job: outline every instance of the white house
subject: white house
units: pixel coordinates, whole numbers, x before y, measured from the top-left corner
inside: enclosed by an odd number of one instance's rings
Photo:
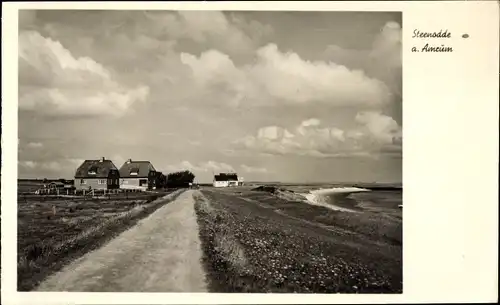
[[[213,186],[216,187],[226,187],[242,185],[243,179],[238,177],[236,173],[221,173],[217,175],[214,175]]]
[[[154,181],[153,177],[156,177],[156,171],[154,167],[150,161],[135,161],[128,159],[122,166],[119,170],[120,176],[120,189],[133,189],[145,191],[152,186]]]

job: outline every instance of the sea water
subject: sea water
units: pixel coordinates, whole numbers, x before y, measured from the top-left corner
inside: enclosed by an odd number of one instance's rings
[[[309,192],[299,194],[304,197],[306,202],[312,205],[321,206],[334,210],[340,211],[351,212],[356,211],[353,204],[352,208],[340,206],[340,201],[343,200],[351,194],[361,192],[369,192],[370,190],[362,188],[352,187],[334,187],[332,188],[323,188],[310,190]]]

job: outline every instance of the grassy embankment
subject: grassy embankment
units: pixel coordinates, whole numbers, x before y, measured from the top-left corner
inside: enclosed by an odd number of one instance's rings
[[[196,196],[195,208],[197,213],[201,239],[204,252],[204,261],[208,274],[210,292],[267,292],[288,293],[292,292],[305,293],[309,292],[324,293],[397,293],[402,291],[402,278],[401,247],[385,237],[383,232],[376,231],[384,225],[367,227],[368,222],[342,212],[331,211],[325,208],[282,200],[273,196],[264,196],[256,192],[232,195],[204,191],[204,196]],[[350,223],[344,228],[330,230],[326,223]],[[322,216],[323,223],[313,219]]]

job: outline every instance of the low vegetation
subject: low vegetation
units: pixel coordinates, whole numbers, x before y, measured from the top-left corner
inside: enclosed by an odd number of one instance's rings
[[[377,233],[371,236],[363,233],[363,229],[358,230],[353,226],[356,222],[358,229],[367,227],[357,219],[343,221],[353,223],[352,227],[338,228],[327,226],[315,219],[329,211],[320,207],[286,201],[271,195],[267,198],[258,192],[244,191],[220,193],[203,190],[203,196],[196,196],[195,208],[200,229],[200,237],[204,251],[204,264],[208,273],[210,292],[219,292],[330,293],[400,293],[402,289],[402,257],[401,246],[394,244]],[[353,217],[344,212],[338,212],[336,218],[323,221],[332,224],[337,222],[342,223],[339,219]],[[380,235],[377,240],[372,237]]]
[[[334,210],[319,206],[312,206],[296,200],[291,200],[282,194],[288,194],[289,190],[280,190],[276,191],[271,187],[254,189],[265,193],[254,192],[247,195],[247,198],[266,204],[277,209],[280,209],[288,215],[327,226],[332,226],[364,236],[370,240],[402,246],[402,212],[396,208],[401,201],[402,192],[399,190],[386,190],[367,192],[354,193],[347,197],[339,196],[335,201],[335,205],[353,210],[359,211],[362,213],[348,213]],[[364,202],[363,206],[359,206],[358,202]],[[273,196],[268,195],[265,192],[272,194]]]
[[[88,252],[96,249],[120,233],[124,231],[160,207],[175,199],[183,190],[172,190],[148,195],[137,194],[136,199],[132,195],[114,200],[104,199],[78,200],[53,199],[42,201],[38,198],[29,199],[18,203],[18,291],[24,291],[33,290],[39,282],[51,274],[61,269],[64,265]]]

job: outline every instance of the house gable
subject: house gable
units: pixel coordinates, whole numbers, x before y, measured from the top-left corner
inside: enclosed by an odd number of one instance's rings
[[[106,178],[111,175],[115,177],[118,173],[118,170],[111,160],[99,159],[101,160],[85,160],[77,169],[75,174],[75,178]]]
[[[119,171],[121,178],[148,178],[151,172],[156,172],[156,170],[150,161],[133,161],[129,159],[122,165]]]

